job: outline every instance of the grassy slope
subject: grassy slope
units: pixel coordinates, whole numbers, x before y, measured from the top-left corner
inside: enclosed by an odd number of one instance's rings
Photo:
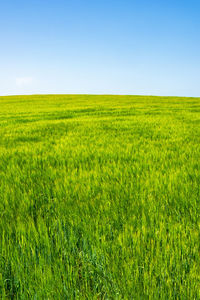
[[[200,202],[200,98],[180,98],[128,96],[96,96],[48,95],[46,96],[30,96],[0,97],[0,294],[1,298],[38,299],[157,299],[192,299],[200,297]]]

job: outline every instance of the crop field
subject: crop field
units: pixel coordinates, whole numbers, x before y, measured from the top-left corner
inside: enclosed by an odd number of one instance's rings
[[[200,299],[200,98],[156,97],[147,96],[36,95],[24,96],[0,97],[0,299]]]

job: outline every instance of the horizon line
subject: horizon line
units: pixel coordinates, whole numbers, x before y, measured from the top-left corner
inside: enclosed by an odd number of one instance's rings
[[[11,97],[30,96],[54,96],[58,95],[62,96],[63,95],[68,96],[66,95],[73,96],[94,96],[126,96],[145,97],[168,97],[185,98],[200,98],[200,96],[188,96],[172,95],[166,96],[168,95],[163,95],[145,94],[122,94],[102,93],[92,94],[94,93],[71,93],[67,94],[63,93],[34,93],[32,94],[10,94],[0,95],[0,97]]]

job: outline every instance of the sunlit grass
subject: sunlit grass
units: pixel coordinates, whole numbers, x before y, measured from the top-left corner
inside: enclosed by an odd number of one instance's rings
[[[192,98],[125,96],[37,95],[30,96],[0,97],[0,298],[26,299],[200,299],[200,129],[200,98]]]

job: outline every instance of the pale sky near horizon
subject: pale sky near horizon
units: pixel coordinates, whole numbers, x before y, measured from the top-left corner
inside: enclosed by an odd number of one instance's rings
[[[48,94],[121,94],[187,96],[200,97],[200,1],[183,1],[111,0],[77,0],[71,1],[65,0],[4,0],[0,0],[0,95],[37,94],[43,93]]]

